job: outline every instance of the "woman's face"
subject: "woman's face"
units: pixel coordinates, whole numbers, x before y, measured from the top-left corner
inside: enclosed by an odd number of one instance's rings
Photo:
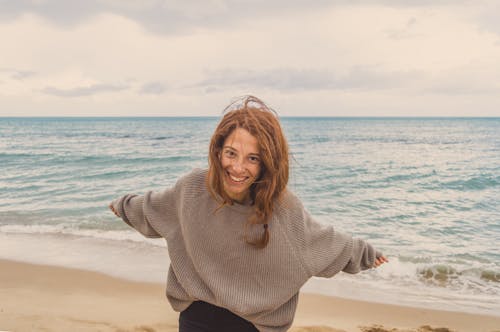
[[[256,138],[243,128],[236,128],[224,141],[220,157],[223,173],[222,177],[224,186],[224,190],[229,197],[233,200],[242,203],[249,199],[250,187],[259,177],[261,169],[261,158],[259,152],[259,145]]]

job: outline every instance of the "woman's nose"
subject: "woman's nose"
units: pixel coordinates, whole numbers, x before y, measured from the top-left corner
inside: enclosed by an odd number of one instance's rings
[[[237,159],[235,159],[232,166],[234,171],[239,172],[243,171],[244,169],[244,164],[243,160]]]

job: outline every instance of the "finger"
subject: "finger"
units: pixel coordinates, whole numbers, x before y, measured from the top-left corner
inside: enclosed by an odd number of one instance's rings
[[[118,213],[117,212],[112,205],[111,203],[109,206],[109,207],[112,212],[118,217],[119,217]]]
[[[385,256],[384,258],[380,257],[378,259],[377,257],[374,263],[374,267],[378,267],[386,262],[386,260],[384,260]]]
[[[377,260],[382,263],[384,263],[388,262],[388,259],[384,256],[379,256],[381,257],[377,257]]]

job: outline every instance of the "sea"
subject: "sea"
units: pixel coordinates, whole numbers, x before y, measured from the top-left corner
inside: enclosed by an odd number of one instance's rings
[[[368,241],[387,256],[390,262],[380,267],[353,275],[341,273],[331,279],[313,278],[303,287],[303,291],[354,299],[394,304],[500,316],[500,118],[334,118],[282,117],[281,122],[291,150],[291,170],[289,189],[295,192],[318,222],[334,225],[336,230]],[[101,118],[0,118],[0,258],[5,259],[91,270],[131,280],[165,283],[168,264],[168,254],[164,240],[144,238],[111,213],[107,207],[110,201],[126,193],[141,194],[148,190],[162,190],[173,185],[179,177],[193,169],[206,167],[208,143],[219,119],[215,117]]]

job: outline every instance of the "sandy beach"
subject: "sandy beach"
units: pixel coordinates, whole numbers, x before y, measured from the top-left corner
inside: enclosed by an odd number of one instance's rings
[[[28,264],[4,260],[0,260],[0,331],[76,331],[151,332],[156,331],[172,332],[177,331],[178,314],[171,309],[164,295],[164,286],[160,284],[134,282],[115,278],[98,273],[58,267]],[[421,309],[349,300],[303,293],[300,299],[298,311],[291,332],[408,332],[412,331],[425,332],[496,332],[500,331],[500,317]]]

